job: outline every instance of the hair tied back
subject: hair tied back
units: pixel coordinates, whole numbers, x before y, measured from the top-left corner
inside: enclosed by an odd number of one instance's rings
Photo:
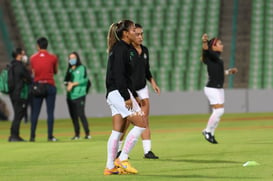
[[[119,37],[117,35],[118,23],[114,23],[113,26],[113,30],[115,37],[118,41],[120,41]]]

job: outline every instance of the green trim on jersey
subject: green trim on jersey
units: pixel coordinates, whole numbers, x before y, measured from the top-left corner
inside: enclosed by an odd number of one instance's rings
[[[20,98],[23,99],[27,100],[29,96],[29,85],[26,83],[24,83],[22,89],[20,93]]]

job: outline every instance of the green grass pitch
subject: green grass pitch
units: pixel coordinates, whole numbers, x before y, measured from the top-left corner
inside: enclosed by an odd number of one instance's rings
[[[92,136],[92,140],[83,140],[71,141],[70,139],[73,135],[72,123],[70,119],[60,120],[56,120],[54,129],[55,135],[59,140],[58,142],[47,142],[46,136],[47,131],[46,122],[42,120],[38,123],[37,130],[37,137],[36,142],[10,143],[6,141],[9,135],[10,122],[0,122],[0,181],[95,181],[99,180],[114,181],[132,181],[136,180],[147,181],[183,180],[196,181],[210,180],[228,181],[249,180],[254,181],[269,180],[273,180],[273,113],[249,113],[247,114],[226,114],[224,115],[216,132],[216,138],[219,143],[218,145],[211,144],[206,141],[201,133],[207,122],[209,114],[195,115],[155,116],[150,117],[150,125],[152,129],[152,141],[153,151],[161,158],[158,160],[149,160],[143,159],[143,153],[142,144],[140,140],[130,155],[130,161],[133,166],[138,169],[139,174],[135,175],[118,175],[104,176],[103,172],[106,162],[106,147],[108,138],[111,131],[111,118],[93,118],[89,119]],[[30,124],[21,123],[21,134],[23,138],[29,139],[29,130]],[[255,161],[260,164],[256,166],[243,167],[243,164],[248,161]]]

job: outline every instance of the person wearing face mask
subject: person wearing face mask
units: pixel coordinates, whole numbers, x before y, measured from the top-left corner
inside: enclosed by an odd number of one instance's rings
[[[19,131],[20,127],[21,121],[25,115],[26,114],[27,102],[29,94],[29,85],[31,84],[32,80],[31,75],[22,62],[22,56],[23,58],[22,49],[18,48],[12,52],[12,56],[14,59],[11,63],[11,69],[13,77],[13,82],[17,82],[14,85],[13,89],[11,89],[9,94],[14,112],[14,117],[10,130],[10,135],[8,141],[10,142],[25,141],[20,135]]]
[[[30,141],[33,142],[35,141],[36,133],[35,135],[38,119],[43,101],[45,98],[46,104],[47,113],[48,135],[48,141],[58,141],[53,135],[54,121],[54,113],[56,96],[57,90],[55,84],[54,76],[58,71],[58,59],[55,55],[48,52],[47,50],[48,44],[48,40],[44,37],[40,37],[37,41],[37,46],[38,52],[31,56],[30,60],[30,64],[33,76],[34,82],[35,83],[43,84],[46,90],[46,95],[42,96],[38,96],[32,95],[31,116],[31,128]]]
[[[26,54],[25,50],[22,50],[22,60],[23,64],[28,65],[29,65],[28,56]]]
[[[68,56],[69,60],[68,67],[64,81],[67,91],[67,103],[70,116],[71,117],[74,129],[74,137],[70,138],[73,140],[77,140],[80,139],[80,126],[78,118],[79,119],[80,118],[83,127],[85,132],[85,139],[91,139],[90,130],[89,131],[89,126],[85,113],[85,102],[88,86],[88,79],[87,75],[86,68],[81,62],[79,55],[77,52],[73,52]]]

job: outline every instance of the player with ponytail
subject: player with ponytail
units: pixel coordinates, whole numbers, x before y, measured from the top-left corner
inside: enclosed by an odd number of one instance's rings
[[[204,89],[205,94],[209,101],[212,109],[212,113],[208,121],[206,128],[202,132],[206,140],[213,144],[217,144],[218,143],[215,138],[214,134],[215,130],[219,123],[221,117],[224,113],[224,91],[223,87],[224,81],[224,76],[227,75],[234,74],[238,72],[237,68],[231,68],[225,71],[224,69],[224,65],[223,61],[220,56],[223,51],[224,46],[221,40],[217,38],[213,38],[210,40],[208,40],[208,35],[204,34],[202,37],[202,46],[203,50],[202,55],[202,61],[205,65],[206,63],[209,80]]]
[[[131,173],[134,174],[138,172],[135,168],[132,167],[128,161],[128,156],[142,133],[145,129],[145,125],[139,105],[137,101],[137,94],[133,87],[131,78],[132,70],[131,58],[134,54],[131,45],[135,36],[135,24],[129,20],[125,20],[112,24],[109,29],[107,41],[108,49],[107,48],[108,58],[106,81],[107,94],[106,95],[107,101],[112,113],[112,126],[113,124],[112,132],[108,140],[107,147],[107,160],[106,167],[104,171],[104,175],[123,174]],[[129,132],[125,140],[124,146],[120,155],[116,160],[116,156],[118,151],[118,143],[124,131],[126,120],[130,121],[134,126]]]

